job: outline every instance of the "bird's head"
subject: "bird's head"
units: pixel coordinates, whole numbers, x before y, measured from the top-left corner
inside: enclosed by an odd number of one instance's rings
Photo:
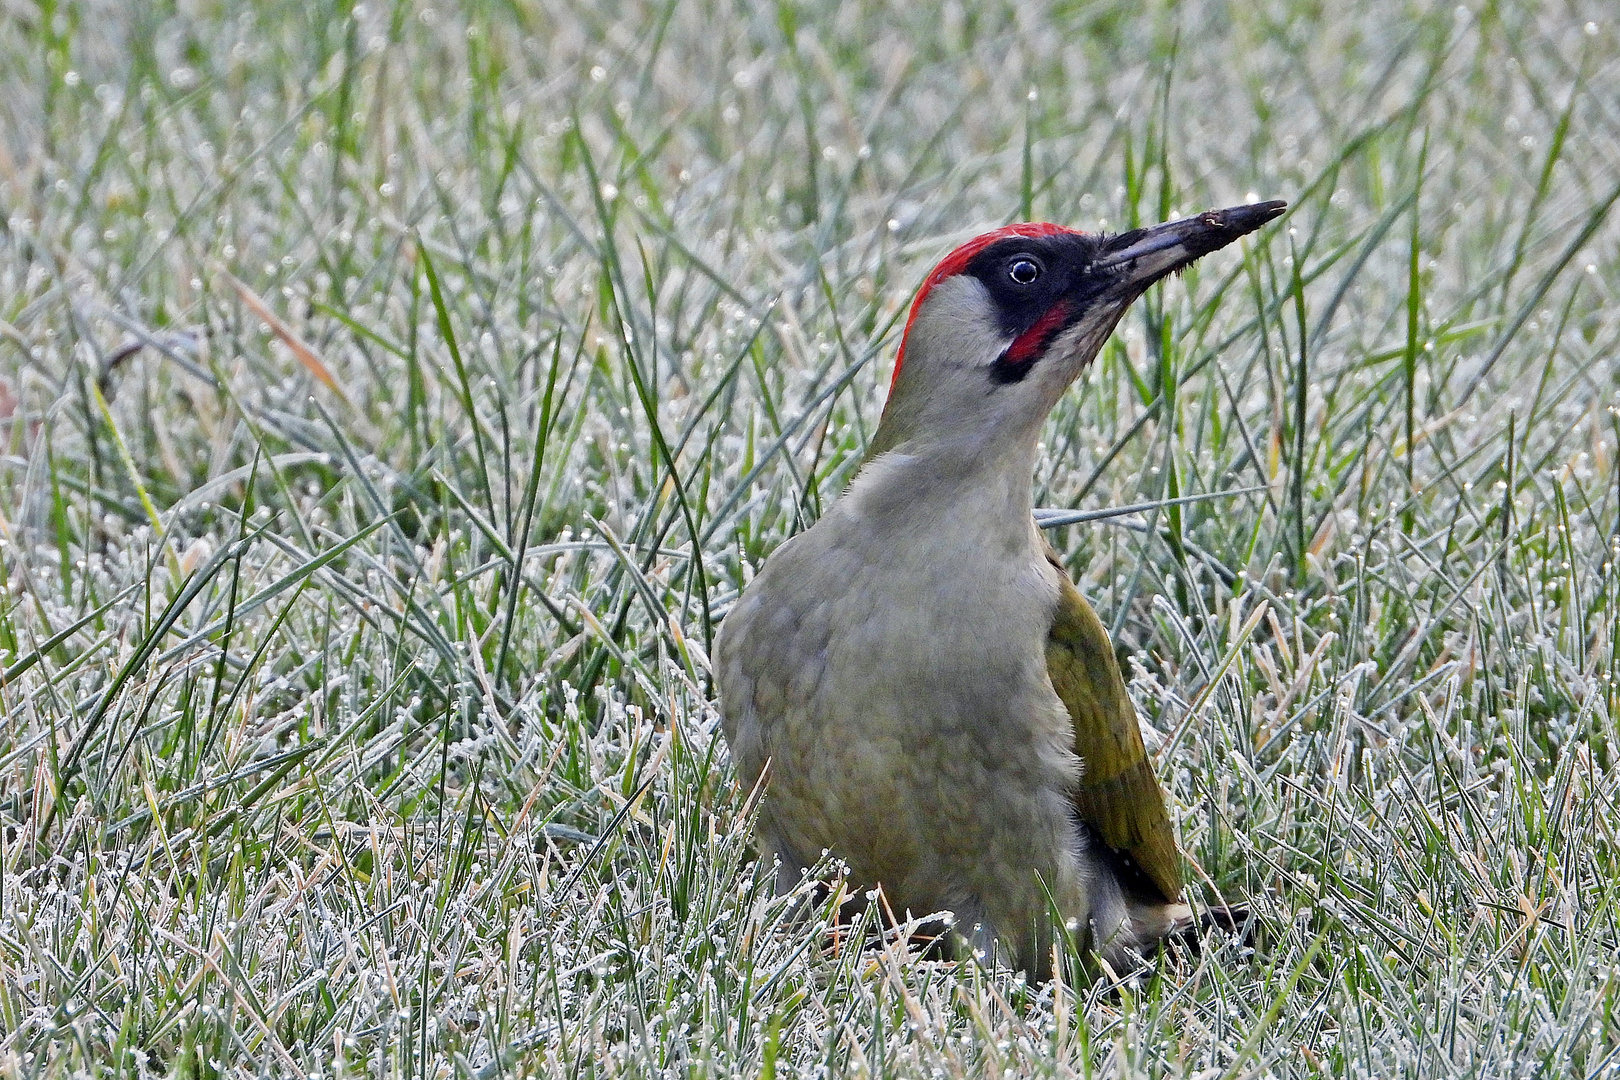
[[[1125,310],[1154,282],[1250,232],[1283,213],[1286,203],[1273,201],[1226,209],[1116,235],[1089,234],[1050,224],[1015,224],[981,235],[953,251],[927,276],[912,305],[883,417],[869,454],[939,441],[978,444],[1005,439],[1033,442],[1040,426],[1063,392],[1093,359]]]

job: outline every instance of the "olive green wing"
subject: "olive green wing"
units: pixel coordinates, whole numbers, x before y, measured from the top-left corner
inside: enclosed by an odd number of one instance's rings
[[[1064,572],[1055,553],[1048,547],[1047,558],[1060,572],[1062,593],[1048,639],[1046,651],[1050,681],[1072,717],[1075,751],[1084,764],[1073,798],[1078,817],[1093,829],[1108,847],[1141,872],[1146,882],[1169,902],[1180,901],[1183,885],[1180,859],[1162,791],[1145,750],[1135,709],[1128,695],[1110,639],[1101,621]]]

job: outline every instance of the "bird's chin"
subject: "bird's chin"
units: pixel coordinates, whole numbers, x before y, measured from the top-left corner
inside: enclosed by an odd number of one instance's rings
[[[1127,307],[1146,292],[1153,285],[1173,274],[1179,275],[1200,258],[1202,254],[1190,254],[1184,249],[1176,248],[1147,256],[1137,261],[1131,269],[1129,280],[1120,285],[1125,298],[1121,302],[1123,307]]]
[[[1075,380],[1093,361],[1125,312],[1142,290],[1134,290],[1130,294],[1105,304],[1094,305],[1093,310],[1055,338],[1043,362],[1055,371],[1064,389]]]

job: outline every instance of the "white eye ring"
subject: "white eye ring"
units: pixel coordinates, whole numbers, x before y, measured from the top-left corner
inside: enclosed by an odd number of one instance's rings
[[[1027,257],[1021,257],[1014,260],[1009,267],[1008,276],[1015,283],[1021,285],[1030,285],[1040,276],[1041,270],[1040,265],[1032,259]]]

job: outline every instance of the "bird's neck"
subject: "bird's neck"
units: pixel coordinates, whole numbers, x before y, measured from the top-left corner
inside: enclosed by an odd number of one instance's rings
[[[848,508],[871,522],[885,522],[902,530],[966,529],[1000,537],[1005,543],[1022,548],[1032,535],[1032,479],[1037,457],[1036,436],[1026,438],[978,438],[966,436],[953,439],[906,440],[869,458],[845,495],[853,504]]]

